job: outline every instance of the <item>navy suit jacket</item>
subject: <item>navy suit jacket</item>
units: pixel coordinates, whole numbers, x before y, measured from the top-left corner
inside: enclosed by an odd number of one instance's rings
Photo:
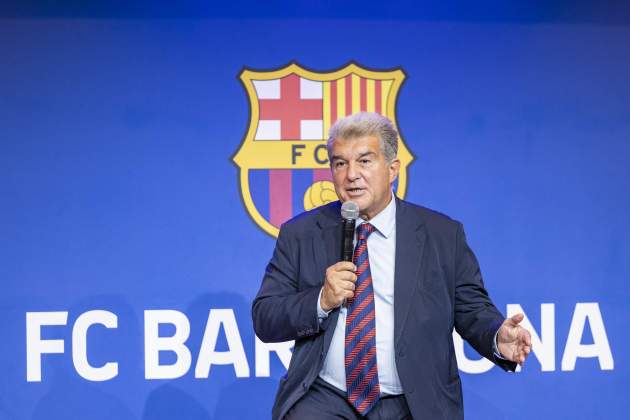
[[[484,287],[477,260],[466,242],[462,225],[440,213],[397,199],[396,216],[396,241],[394,307],[394,344],[397,369],[413,419],[463,419],[463,404],[461,386],[452,338],[453,328],[481,354],[506,370],[514,370],[515,364],[495,357],[493,353],[493,339],[504,318],[492,303]],[[333,310],[327,319],[320,324],[317,315],[317,302],[327,268],[340,260],[342,227],[339,202],[334,202],[298,216],[282,226],[273,255],[267,267],[261,287],[251,307],[256,335],[264,342],[295,340],[295,346],[287,374],[281,380],[272,412],[273,419],[282,419],[294,403],[303,396],[319,374],[326,356],[337,321],[339,309]]]

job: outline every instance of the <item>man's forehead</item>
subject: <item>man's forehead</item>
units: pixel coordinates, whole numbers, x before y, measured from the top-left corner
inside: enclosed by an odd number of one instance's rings
[[[334,140],[332,147],[332,154],[334,157],[342,155],[363,155],[369,153],[379,154],[381,150],[378,138],[371,136],[363,136],[365,137],[353,138],[339,138]]]

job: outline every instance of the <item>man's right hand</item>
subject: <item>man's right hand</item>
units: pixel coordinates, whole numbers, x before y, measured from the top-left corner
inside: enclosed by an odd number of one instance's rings
[[[355,272],[357,267],[351,262],[342,261],[330,266],[326,271],[326,275],[320,301],[321,308],[327,312],[340,306],[345,300],[354,296],[355,283],[357,279]]]

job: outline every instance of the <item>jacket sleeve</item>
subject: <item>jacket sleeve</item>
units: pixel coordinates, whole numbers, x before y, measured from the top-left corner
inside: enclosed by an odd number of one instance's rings
[[[473,346],[475,350],[505,370],[513,371],[516,367],[516,363],[498,358],[494,355],[493,344],[495,335],[504,320],[503,316],[492,302],[484,286],[483,281],[477,259],[467,243],[462,225],[458,223],[458,227],[456,235],[455,266],[455,328],[460,335]]]
[[[299,280],[299,244],[296,236],[284,224],[280,230],[272,258],[266,268],[260,289],[252,304],[252,314],[255,333],[264,342],[277,342],[293,340],[319,333],[319,325],[317,313],[317,301],[322,286],[315,287],[301,288]]]

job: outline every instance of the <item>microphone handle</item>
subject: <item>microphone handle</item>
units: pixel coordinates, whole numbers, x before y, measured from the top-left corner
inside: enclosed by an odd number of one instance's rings
[[[355,225],[356,219],[343,219],[343,227],[342,250],[342,261],[347,261],[352,262],[353,258],[354,246],[353,242],[354,238]]]

